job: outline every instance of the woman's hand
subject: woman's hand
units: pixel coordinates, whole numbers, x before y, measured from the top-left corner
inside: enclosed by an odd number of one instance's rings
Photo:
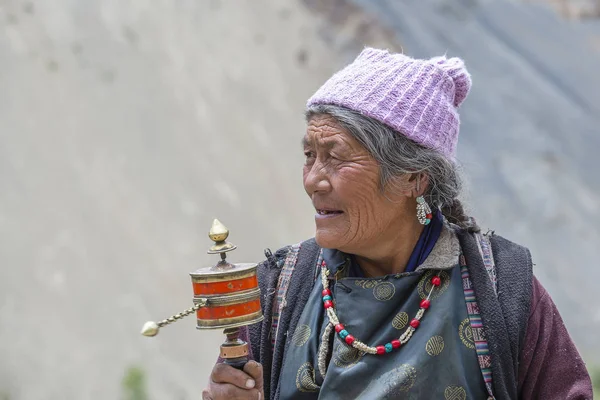
[[[261,400],[264,398],[263,387],[263,370],[262,365],[255,361],[249,361],[244,367],[243,371],[237,369],[225,364],[216,364],[213,369],[210,378],[208,388],[202,391],[202,400],[222,400],[244,399]]]

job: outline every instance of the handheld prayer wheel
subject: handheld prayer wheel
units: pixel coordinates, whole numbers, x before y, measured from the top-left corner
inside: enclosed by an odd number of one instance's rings
[[[209,233],[209,238],[216,243],[208,250],[208,254],[220,254],[220,260],[216,265],[209,267],[204,267],[190,273],[194,294],[193,301],[194,305],[187,310],[157,323],[150,321],[145,324],[141,333],[145,336],[156,336],[160,328],[195,312],[197,320],[197,329],[223,329],[227,339],[220,347],[220,355],[226,363],[241,369],[248,360],[248,344],[239,338],[239,327],[252,324],[263,320],[260,302],[260,290],[258,286],[257,271],[257,263],[241,263],[233,264],[227,261],[226,253],[236,249],[235,245],[226,241],[229,235],[228,229],[219,221],[215,219]]]

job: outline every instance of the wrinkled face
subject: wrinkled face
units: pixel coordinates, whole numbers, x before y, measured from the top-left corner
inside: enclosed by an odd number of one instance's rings
[[[304,187],[316,210],[316,240],[321,247],[337,249],[352,254],[359,254],[373,246],[407,217],[409,203],[406,193],[381,192],[380,184],[379,165],[366,149],[331,117],[326,115],[317,115],[310,119],[304,141],[305,164],[303,170]]]

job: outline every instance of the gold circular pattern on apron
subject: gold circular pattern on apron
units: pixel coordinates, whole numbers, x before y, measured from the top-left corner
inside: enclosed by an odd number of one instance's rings
[[[437,335],[432,337],[427,341],[425,348],[427,353],[431,356],[436,356],[442,353],[442,352],[444,348],[444,340],[442,336]]]
[[[392,325],[395,329],[400,330],[402,330],[407,325],[408,321],[409,318],[407,313],[405,312],[400,312],[393,318]]]
[[[310,362],[305,362],[307,363],[302,364],[297,373],[296,379],[296,383],[297,389],[303,392],[315,392],[320,388],[315,382],[315,372]]]
[[[333,361],[336,366],[342,368],[348,368],[353,366],[358,363],[358,362],[363,355],[360,351],[350,346],[341,343],[341,341],[336,338],[334,346],[333,357]]]
[[[475,347],[474,339],[471,325],[468,318],[467,318],[461,322],[458,333],[460,338],[463,343],[467,348],[474,349]]]
[[[429,293],[432,287],[431,278],[436,275],[439,271],[431,270],[427,270],[423,275],[418,285],[418,291],[421,299],[425,299]],[[441,285],[432,292],[430,299],[434,299],[438,297],[445,292],[448,288],[450,284],[450,275],[445,271],[440,271]]]
[[[407,364],[402,364],[397,368],[393,370],[394,374],[394,379],[388,385],[393,385],[387,392],[389,397],[389,395],[396,397],[401,396],[401,392],[406,392],[410,390],[414,384],[416,380],[417,373],[416,369],[412,366]]]
[[[369,289],[373,288],[378,285],[381,281],[382,280],[356,280],[355,283],[355,285],[364,289]]]
[[[465,400],[466,398],[466,392],[464,388],[460,386],[449,386],[444,390],[444,395],[446,400]]]
[[[388,282],[382,282],[374,287],[373,292],[375,298],[380,301],[389,301],[394,296],[395,292],[395,287],[392,283]]]
[[[382,374],[377,377],[372,379],[366,388],[363,393],[381,393],[380,398],[406,398],[406,394],[415,384],[417,377],[417,370],[412,366],[408,364],[403,364]]]
[[[302,324],[304,325],[299,325],[296,329],[292,337],[292,343],[296,346],[300,347],[307,343],[308,340],[311,334],[311,329],[308,325]]]

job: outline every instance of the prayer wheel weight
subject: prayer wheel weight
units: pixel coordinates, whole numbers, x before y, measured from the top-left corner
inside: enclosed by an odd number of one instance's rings
[[[209,238],[215,242],[208,251],[209,254],[220,254],[221,260],[215,265],[211,267],[204,267],[190,273],[194,295],[193,300],[194,305],[187,310],[157,323],[150,321],[146,323],[142,329],[142,335],[150,337],[156,336],[160,328],[195,312],[197,321],[196,329],[224,329],[226,339],[220,348],[220,356],[225,363],[240,369],[244,366],[248,359],[248,344],[239,338],[239,327],[256,323],[263,320],[260,302],[260,290],[258,286],[257,271],[257,263],[245,263],[231,264],[226,259],[226,253],[236,249],[235,245],[226,241],[229,235],[228,229],[219,221],[215,219],[209,233]]]

